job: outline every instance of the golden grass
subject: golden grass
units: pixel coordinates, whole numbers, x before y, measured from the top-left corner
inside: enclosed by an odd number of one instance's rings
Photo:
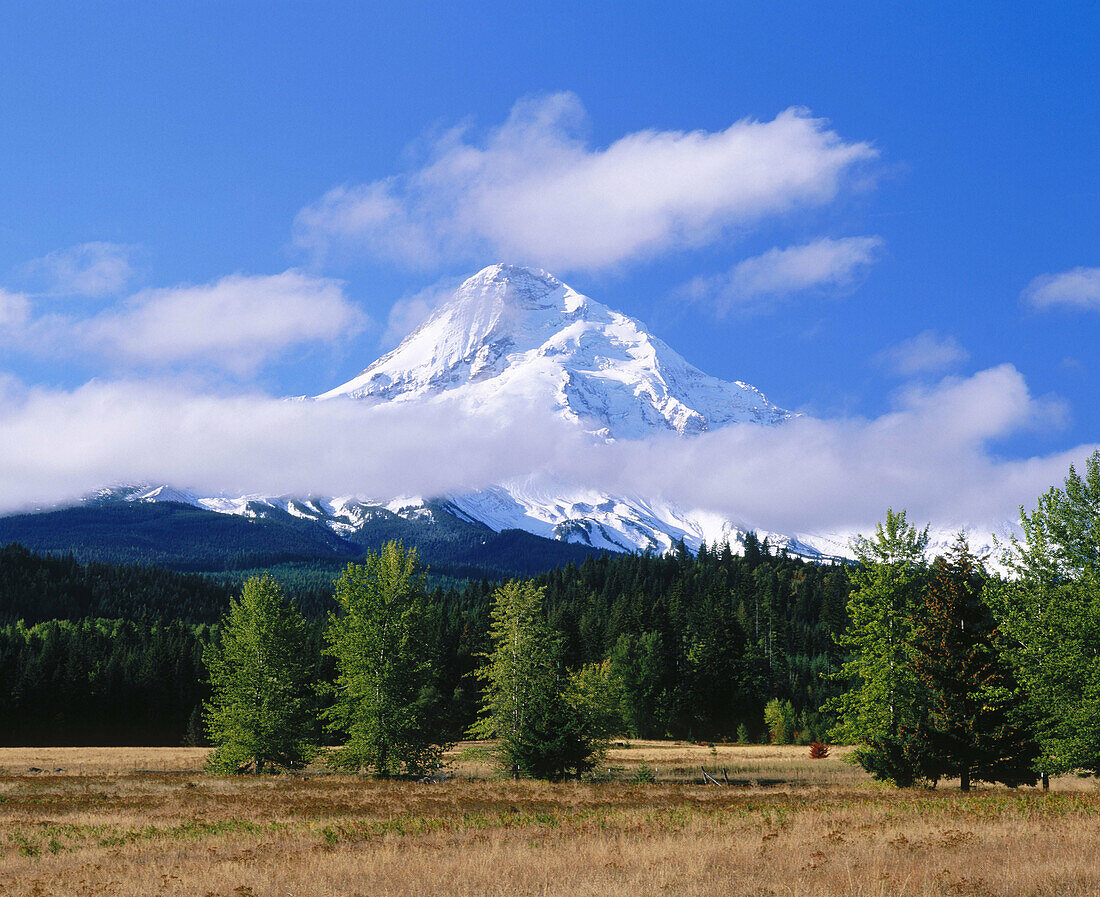
[[[189,772],[202,770],[209,749],[184,747],[171,748],[149,747],[32,747],[20,748],[0,747],[0,775],[17,775],[30,772],[34,769],[47,773],[78,775],[134,774],[141,772]]]
[[[0,750],[0,846],[0,895],[201,895],[205,897],[282,897],[286,895],[541,895],[631,897],[653,894],[812,895],[816,897],[863,897],[867,895],[1100,895],[1100,794],[1090,790],[984,789],[965,796],[953,791],[901,791],[872,784],[839,760],[809,761],[806,748],[720,747],[661,742],[644,742],[615,750],[607,762],[626,768],[644,763],[670,770],[702,766],[750,769],[759,780],[788,778],[770,786],[633,785],[626,782],[554,785],[459,777],[441,784],[381,782],[340,775],[215,778],[192,772],[202,753],[178,752],[178,770],[136,774],[123,767],[143,761],[139,749],[101,749],[84,753]],[[31,757],[83,758],[85,773],[9,773]],[[171,755],[149,751],[146,769]],[[802,784],[812,762],[820,782]],[[105,771],[87,772],[97,762]]]

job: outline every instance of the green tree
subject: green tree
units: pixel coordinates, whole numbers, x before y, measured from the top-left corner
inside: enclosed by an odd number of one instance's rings
[[[765,725],[771,736],[772,744],[789,744],[793,742],[796,736],[796,728],[797,724],[795,710],[792,701],[773,698],[766,704],[764,712]]]
[[[1001,628],[1010,640],[1010,656],[1028,693],[1042,751],[1037,767],[1045,773],[1061,773],[1073,770],[1100,772],[1100,452],[1094,452],[1086,462],[1084,477],[1071,466],[1062,488],[1053,487],[1039,498],[1031,514],[1020,508],[1023,539],[1013,538],[1004,559],[1013,576],[992,591],[991,602]]]
[[[497,739],[497,759],[515,778],[524,775],[554,780],[591,770],[603,747],[605,735],[587,698],[580,695],[564,669],[560,636],[549,627],[543,609],[544,590],[527,581],[510,581],[495,592],[490,628],[491,650],[483,656],[487,663],[476,674],[485,683],[481,715],[470,731],[476,737]]]
[[[306,658],[307,627],[300,613],[287,603],[277,582],[268,574],[245,581],[240,598],[231,601],[219,635],[206,649],[203,658],[210,675],[212,696],[205,706],[205,723],[214,748],[208,762],[211,770],[226,773],[254,770],[257,774],[270,767],[300,768],[315,755],[311,693],[312,666]]]
[[[920,770],[920,745],[912,737],[926,710],[927,694],[913,667],[913,640],[916,632],[917,606],[928,579],[928,567],[924,554],[928,541],[927,527],[921,532],[908,523],[905,512],[887,511],[885,522],[879,523],[872,538],[859,536],[852,542],[859,564],[852,572],[853,590],[848,601],[848,628],[836,641],[848,651],[848,658],[835,678],[848,684],[847,690],[827,703],[825,710],[834,714],[837,722],[831,733],[837,740],[858,744],[855,759],[874,776],[904,786],[913,784]]]
[[[623,710],[625,696],[622,682],[608,659],[584,665],[569,677],[569,690],[570,702],[588,721],[591,732],[596,738],[606,738],[622,734],[625,730]]]
[[[337,670],[334,704],[325,712],[330,732],[343,736],[346,744],[332,753],[329,761],[335,768],[372,771],[380,776],[425,774],[438,766],[445,746],[443,730],[445,721],[434,679],[430,633],[432,612],[427,599],[424,575],[415,549],[405,550],[401,543],[389,542],[377,553],[369,553],[363,564],[349,564],[336,584],[335,600],[339,609],[329,615],[325,652],[335,658]]]
[[[988,579],[961,533],[948,556],[935,559],[916,623],[914,669],[929,694],[927,718],[918,723],[915,735],[922,746],[922,775],[934,782],[943,777],[959,777],[962,791],[968,791],[972,781],[1000,782],[1012,786],[1036,783],[1032,766],[1040,752],[1026,714],[1020,686],[1000,651],[994,619],[982,596]]]

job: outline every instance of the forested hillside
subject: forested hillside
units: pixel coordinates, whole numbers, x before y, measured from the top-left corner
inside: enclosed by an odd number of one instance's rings
[[[770,552],[751,539],[745,556],[704,548],[697,557],[682,549],[663,557],[628,555],[595,557],[539,575],[551,625],[562,633],[571,666],[607,658],[624,681],[624,715],[632,734],[715,739],[762,735],[764,705],[774,697],[790,702],[796,725],[804,737],[818,737],[826,727],[817,710],[830,694],[819,673],[837,668],[838,658],[832,634],[842,628],[849,586],[846,566],[819,566]],[[11,545],[0,556],[0,674],[0,739],[7,743],[92,744],[118,743],[171,744],[202,738],[198,707],[206,692],[202,653],[235,585],[206,577],[37,556]],[[498,581],[482,577],[455,588],[434,588],[427,607],[434,627],[436,681],[450,732],[457,737],[474,721],[481,688],[473,675],[488,644],[488,613]],[[333,669],[319,654],[328,598],[314,587],[296,593],[293,582],[304,580],[297,570],[286,585],[312,620],[311,652],[320,679],[332,678]]]
[[[344,539],[323,523],[294,516],[283,509],[257,504],[253,517],[219,513],[178,502],[138,502],[104,499],[62,509],[0,517],[0,544],[18,543],[37,552],[114,564],[153,565],[179,571],[229,573],[288,565],[325,567],[329,586],[343,565],[394,539],[417,547],[435,576],[452,578],[528,576],[570,562],[578,563],[599,552],[585,545],[566,543],[514,529],[497,531],[449,512],[445,507],[429,502],[430,518],[407,518],[383,509],[374,509],[359,529]]]

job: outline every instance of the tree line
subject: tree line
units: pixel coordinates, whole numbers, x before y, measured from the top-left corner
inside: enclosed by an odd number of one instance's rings
[[[775,551],[749,536],[743,557],[725,547],[706,547],[694,555],[681,545],[666,555],[604,555],[549,571],[530,581],[543,592],[543,615],[559,641],[565,668],[574,671],[606,662],[621,683],[625,735],[716,740],[771,738],[764,722],[764,705],[776,698],[790,711],[783,740],[822,739],[830,723],[819,707],[838,688],[819,675],[837,668],[841,654],[832,637],[843,625],[849,586],[847,566],[819,566]],[[239,585],[212,577],[37,556],[17,546],[0,549],[0,620],[27,620],[0,626],[0,740],[9,744],[171,744],[203,742],[201,704],[209,695],[209,675],[202,657]],[[491,638],[493,596],[502,583],[481,578],[454,587],[425,586],[424,610],[438,716],[449,739],[460,738],[476,720],[486,684],[476,676]],[[305,618],[309,637],[305,650],[317,681],[332,684],[337,676],[335,658],[322,652],[328,613],[339,608],[332,589],[318,589],[319,575],[296,567],[293,576],[275,575]],[[159,692],[177,694],[170,702],[148,697]],[[331,740],[318,724],[314,738]]]

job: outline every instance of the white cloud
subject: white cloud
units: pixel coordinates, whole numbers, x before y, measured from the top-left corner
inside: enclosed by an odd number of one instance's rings
[[[1036,277],[1023,292],[1022,299],[1036,309],[1046,309],[1059,306],[1079,309],[1100,310],[1100,268],[1077,267],[1068,271]]]
[[[57,251],[27,263],[24,267],[25,274],[35,281],[40,281],[46,293],[62,295],[101,296],[119,293],[131,280],[135,274],[131,261],[135,247],[103,242],[91,242]]]
[[[888,506],[908,509],[914,519],[952,527],[963,524],[996,527],[1064,477],[1070,462],[1080,462],[1091,447],[1040,457],[1006,461],[990,446],[1005,436],[1048,420],[1057,409],[1031,395],[1021,374],[1009,364],[904,394],[898,409],[874,419],[797,419],[781,427],[732,426],[688,440],[672,437],[594,445],[575,428],[534,407],[518,405],[491,416],[446,403],[367,406],[353,400],[283,401],[257,395],[217,396],[195,394],[174,383],[90,383],[73,391],[0,391],[0,511],[65,500],[112,482],[142,480],[170,483],[209,492],[359,494],[379,498],[470,489],[537,472],[570,482],[710,510],[774,531],[867,531]]]
[[[11,292],[0,288],[0,342],[15,335],[22,331],[30,315],[30,305],[25,295]]]
[[[931,330],[926,330],[914,337],[903,341],[876,354],[872,360],[901,376],[910,376],[922,373],[938,374],[953,368],[969,359],[969,354],[953,336],[939,334]]]
[[[274,275],[232,275],[208,284],[144,290],[97,314],[83,316],[53,314],[30,316],[27,305],[12,307],[23,315],[14,322],[12,332],[24,350],[39,353],[94,354],[131,366],[158,367],[194,362],[238,373],[247,373],[290,347],[321,341],[331,341],[359,330],[368,319],[346,298],[340,282],[308,275],[293,269]],[[0,294],[0,323],[3,319],[4,297],[12,294]]]
[[[774,248],[758,256],[743,260],[723,275],[695,278],[680,291],[692,300],[712,304],[720,314],[735,310],[764,310],[777,304],[793,294],[813,289],[834,289],[850,287],[869,265],[875,261],[884,240],[876,236],[840,238],[821,238],[810,243],[781,249]]]
[[[291,346],[336,338],[362,325],[361,313],[347,300],[338,282],[290,270],[276,275],[258,276],[230,275],[210,284],[143,291],[130,298],[122,309],[102,314],[82,323],[78,330],[86,344],[135,363],[154,365],[199,360],[235,371],[247,371]]]
[[[297,215],[295,242],[319,255],[353,252],[422,267],[488,255],[519,263],[533,263],[559,270],[598,269],[684,247],[703,245],[771,217],[832,202],[858,164],[874,158],[877,152],[867,143],[847,143],[823,121],[793,107],[767,122],[744,119],[719,132],[641,131],[630,133],[603,148],[592,148],[579,135],[586,113],[574,93],[559,93],[517,102],[508,119],[479,142],[459,128],[433,142],[427,163],[410,172],[370,183],[337,187]]]
[[[174,382],[91,382],[73,391],[33,389],[0,394],[0,510],[60,502],[117,481],[167,481],[209,491],[247,492],[394,495],[421,492],[428,494],[485,484],[500,476],[518,475],[532,465],[559,468],[566,464],[558,455],[570,443],[565,424],[517,405],[501,417],[488,418],[452,405],[412,407],[404,403],[372,408],[354,400],[314,401],[276,399],[260,395],[213,395],[194,392]],[[551,430],[564,438],[546,441]]]

